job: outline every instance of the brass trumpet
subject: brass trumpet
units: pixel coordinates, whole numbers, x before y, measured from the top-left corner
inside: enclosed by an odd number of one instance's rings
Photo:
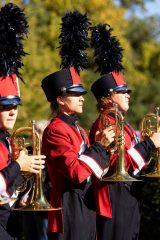
[[[126,163],[124,147],[124,140],[125,142],[124,135],[124,117],[122,113],[118,110],[118,105],[116,104],[114,104],[114,108],[112,109],[108,109],[103,112],[103,114],[101,114],[100,119],[101,129],[103,129],[110,126],[111,125],[113,125],[107,117],[108,114],[113,113],[116,119],[115,124],[114,124],[116,127],[116,132],[115,137],[114,146],[111,144],[108,150],[111,151],[111,150],[116,151],[117,151],[119,157],[116,163],[116,170],[112,176],[109,176],[101,179],[101,181],[124,182],[122,181],[141,181],[137,179],[130,176],[127,171],[126,168]]]
[[[156,107],[155,109],[156,113],[149,113],[145,115],[144,116],[140,124],[140,134],[141,140],[143,140],[149,137],[155,132],[156,132],[160,130],[160,122],[159,111],[159,107]],[[153,158],[155,159],[155,163],[154,170],[149,173],[144,175],[145,177],[156,178],[160,178],[160,148],[157,148],[154,153]]]
[[[43,179],[42,174],[42,170],[40,170],[38,174],[25,172],[21,172],[24,177],[24,183],[17,190],[21,192],[24,191],[27,185],[27,183],[32,177],[34,178],[33,189],[31,197],[29,202],[26,206],[22,207],[16,208],[13,210],[28,211],[47,211],[58,210],[61,208],[53,208],[48,202],[44,194]],[[31,153],[28,152],[28,154],[40,155],[41,145],[40,141],[40,137],[37,131],[35,131],[35,122],[33,119],[32,123],[32,127],[23,127],[19,128],[13,133],[11,141],[13,156],[13,158],[15,161],[18,155],[19,151],[23,149],[26,150],[31,147]]]

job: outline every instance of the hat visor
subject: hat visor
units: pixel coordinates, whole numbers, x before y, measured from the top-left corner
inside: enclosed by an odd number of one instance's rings
[[[118,92],[125,91],[127,93],[131,93],[132,91],[132,89],[129,89],[127,85],[126,84],[124,85],[118,86],[113,89],[113,92]]]
[[[66,91],[67,93],[71,92],[75,92],[83,94],[86,94],[87,92],[83,87],[81,84],[77,84],[73,85],[67,88]]]
[[[18,99],[19,98],[15,98],[13,99],[0,99],[0,104],[1,106],[12,105],[21,105],[20,98]]]

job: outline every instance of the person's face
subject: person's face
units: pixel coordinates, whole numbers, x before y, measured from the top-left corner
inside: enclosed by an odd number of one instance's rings
[[[111,97],[112,104],[113,103],[119,104],[118,105],[118,109],[123,112],[127,112],[129,108],[129,100],[130,96],[129,93],[125,92],[126,91],[122,92],[124,91],[121,92],[113,93]]]
[[[9,105],[5,106],[0,106],[0,128],[4,129],[5,130],[9,130],[13,128],[16,121],[17,116],[18,112],[18,107],[14,105]]]
[[[59,105],[60,112],[64,113],[68,115],[71,115],[76,113],[77,114],[81,114],[83,111],[84,98],[82,94],[81,96],[81,93],[68,93],[67,95],[63,96],[59,96],[57,99],[57,101]]]

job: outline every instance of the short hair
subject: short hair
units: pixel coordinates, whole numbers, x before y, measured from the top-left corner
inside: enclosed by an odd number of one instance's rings
[[[52,112],[52,114],[56,114],[58,111],[58,105],[57,100],[55,100],[50,103],[50,108]]]

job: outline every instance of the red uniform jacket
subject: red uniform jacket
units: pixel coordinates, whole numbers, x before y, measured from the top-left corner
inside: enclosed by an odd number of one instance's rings
[[[7,199],[8,201],[8,197],[16,198],[18,196],[18,192],[16,190],[23,180],[23,178],[20,174],[20,168],[19,164],[12,160],[11,157],[11,148],[9,140],[9,134],[1,129],[0,130],[0,202],[6,202]],[[8,220],[9,217],[13,207],[14,207],[15,199],[8,203],[0,205],[0,225],[3,226],[3,230],[0,235],[0,239],[3,235],[3,239],[4,239],[4,235],[7,236],[3,233],[6,231],[7,232],[6,228]]]
[[[75,125],[75,118],[70,117],[66,115],[60,115],[62,116],[55,117],[44,131],[42,141],[42,153],[46,155],[46,159],[48,170],[49,175],[51,182],[51,186],[50,202],[53,207],[56,208],[62,207],[62,195],[65,185],[65,178],[75,184],[80,184],[89,177],[93,173],[97,178],[101,178],[106,162],[106,152],[98,142],[91,147],[87,147],[88,143],[88,138],[85,132],[82,128]],[[63,220],[62,211],[49,211],[49,232],[63,232]]]
[[[147,166],[149,160],[151,156],[152,150],[156,149],[153,143],[150,139],[146,140],[138,143],[138,139],[137,138],[136,133],[133,128],[132,128],[126,123],[124,127],[125,141],[125,156],[127,168],[128,172],[133,175],[137,175],[145,166]],[[96,201],[96,210],[97,214],[108,217],[108,218],[112,218],[112,208],[110,198],[110,191],[109,184],[105,182],[101,181],[103,182],[97,181],[94,177],[93,182],[93,184]],[[98,118],[93,125],[90,132],[90,139],[91,143],[93,143],[95,138],[95,134],[96,132],[100,127],[100,119]],[[115,167],[117,158],[117,155],[113,155],[111,160],[110,161],[110,169],[113,171]],[[110,119],[111,123],[115,124],[115,118],[112,116],[108,115],[107,118]]]

